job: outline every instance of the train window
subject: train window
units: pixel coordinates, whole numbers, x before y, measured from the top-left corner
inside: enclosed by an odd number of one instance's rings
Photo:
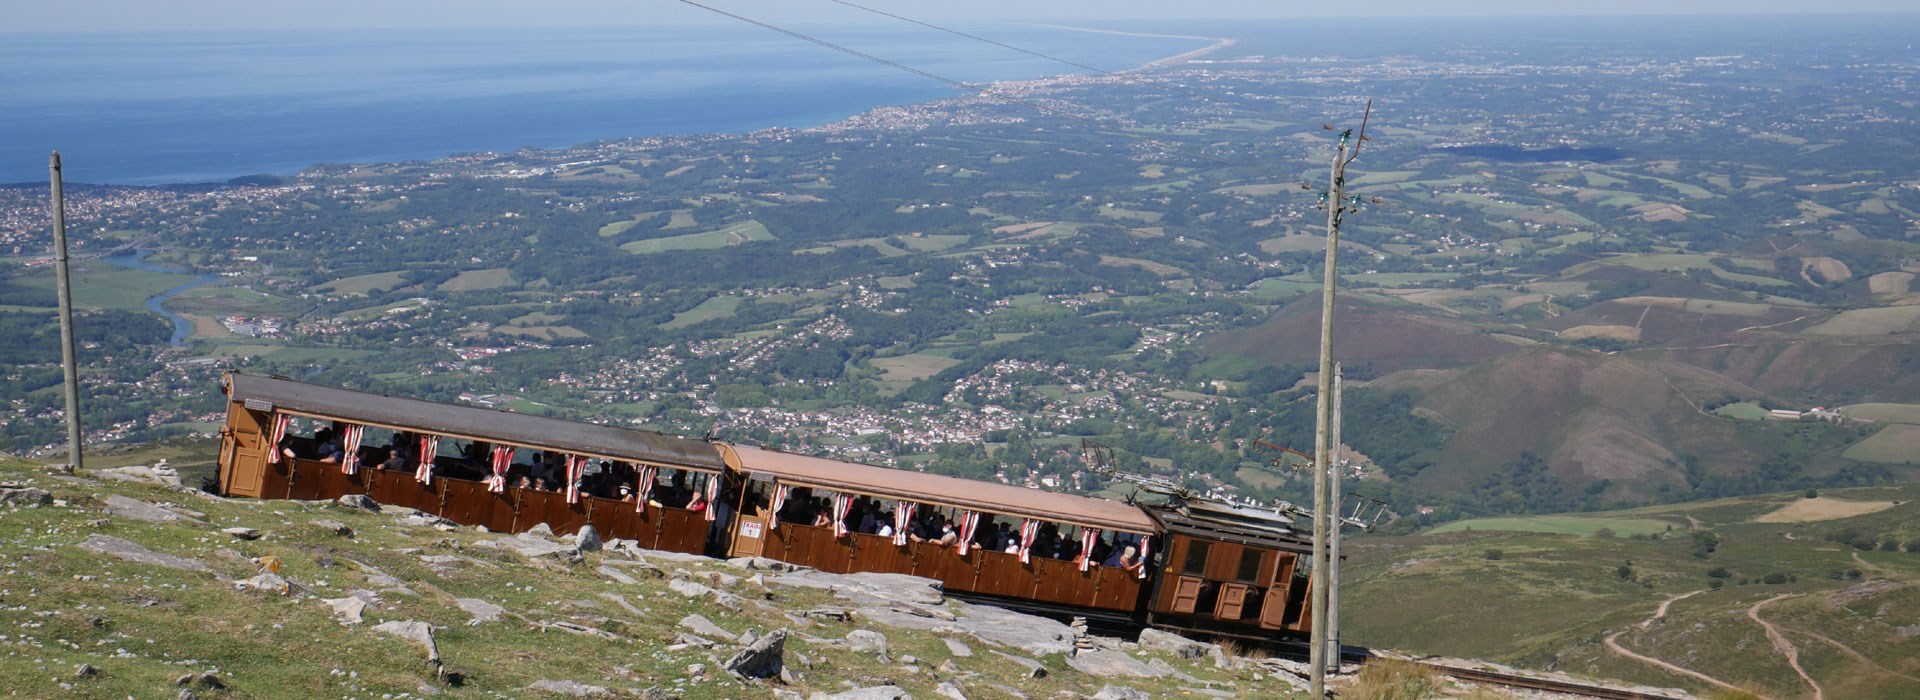
[[[1210,550],[1210,542],[1195,540],[1189,540],[1185,555],[1183,566],[1183,573],[1199,576],[1203,575]]]
[[[1249,547],[1243,549],[1241,555],[1235,580],[1246,581],[1256,581],[1258,576],[1264,552],[1265,551]]]

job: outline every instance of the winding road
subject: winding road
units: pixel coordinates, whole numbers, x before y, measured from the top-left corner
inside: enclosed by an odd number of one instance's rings
[[[1814,690],[1814,700],[1824,700],[1824,689],[1806,671],[1799,662],[1798,648],[1773,625],[1760,617],[1759,613],[1762,607],[1777,601],[1798,596],[1802,594],[1781,594],[1755,604],[1747,610],[1747,616],[1762,627],[1775,650],[1785,656],[1790,666],[1801,679]]]
[[[1604,640],[1605,645],[1615,653],[1629,659],[1659,668],[1675,674],[1699,680],[1715,686],[1735,691],[1745,690],[1730,683],[1687,668],[1628,650],[1616,640],[1628,630],[1622,630],[1607,636]],[[1655,622],[1665,617],[1672,603],[1707,591],[1704,589],[1674,596],[1661,603],[1652,616],[1638,624],[1637,629],[1646,630]]]

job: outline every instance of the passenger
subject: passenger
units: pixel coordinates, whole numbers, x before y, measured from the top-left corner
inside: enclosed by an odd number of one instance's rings
[[[1104,564],[1113,553],[1113,546],[1104,539],[1096,539],[1095,543],[1088,557],[1090,561]]]
[[[704,493],[700,490],[695,490],[691,493],[690,500],[686,503],[685,509],[692,512],[704,512],[708,506]]]
[[[946,521],[944,516],[936,516],[936,519],[939,523],[939,529],[933,541],[942,546],[954,546],[958,540],[958,534],[951,523]]]
[[[342,449],[335,431],[331,428],[323,428],[315,433],[314,439],[315,445],[315,452],[312,459],[328,463],[338,463],[342,458]]]
[[[1143,570],[1144,562],[1138,555],[1138,551],[1133,545],[1128,545],[1125,549],[1119,567],[1131,573],[1138,573]]]
[[[878,505],[870,502],[865,504],[858,526],[855,530],[864,534],[877,534],[879,529]]]
[[[388,458],[378,466],[383,470],[398,471],[406,471],[411,461],[411,454],[403,448],[395,447],[390,449]]]
[[[1128,559],[1135,556],[1136,550],[1130,545],[1125,547],[1124,551],[1120,550],[1115,550],[1111,552],[1110,556],[1101,562],[1101,565],[1109,567],[1122,568],[1127,566]]]
[[[880,521],[875,532],[877,535],[891,538],[895,533],[893,524],[894,520],[894,513],[890,511],[881,513],[876,519]]]

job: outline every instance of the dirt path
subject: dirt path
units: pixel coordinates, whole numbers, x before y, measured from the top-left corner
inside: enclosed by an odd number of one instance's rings
[[[1689,514],[1684,514],[1689,523],[1690,530],[1698,530],[1703,529],[1702,523],[1695,517]],[[1662,609],[1664,611],[1664,605]]]
[[[1801,594],[1782,594],[1755,604],[1747,610],[1747,616],[1762,627],[1771,644],[1775,650],[1785,656],[1790,666],[1801,679],[1814,690],[1814,700],[1824,700],[1824,690],[1806,671],[1798,661],[1798,648],[1773,625],[1760,617],[1759,612],[1766,605],[1787,598],[1796,597]]]
[[[1841,642],[1817,633],[1802,629],[1787,629],[1788,632],[1805,636],[1828,644],[1840,650],[1857,661],[1888,675],[1920,683],[1920,678],[1898,672],[1880,665],[1861,653]]]
[[[1622,630],[1613,633],[1604,639],[1605,645],[1615,653],[1626,658],[1659,668],[1668,672],[1698,680],[1719,687],[1735,691],[1744,690],[1727,682],[1690,669],[1637,653],[1627,649],[1616,640],[1628,630]],[[1707,591],[1701,590],[1672,597],[1663,602],[1649,618],[1636,625],[1638,629],[1645,630],[1654,622],[1665,617],[1672,603]]]

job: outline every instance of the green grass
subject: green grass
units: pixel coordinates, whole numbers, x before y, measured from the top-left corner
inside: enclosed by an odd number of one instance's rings
[[[647,254],[678,250],[708,250],[740,245],[750,242],[775,240],[775,236],[759,221],[750,220],[713,231],[629,242],[620,246],[621,250],[635,254]]]
[[[1490,518],[1456,521],[1429,530],[1427,534],[1433,535],[1467,531],[1503,531],[1569,535],[1592,537],[1602,528],[1611,529],[1618,536],[1641,535],[1665,532],[1674,524],[1670,521],[1641,518],[1613,518],[1566,516],[1525,516]]]
[[[672,320],[660,326],[663,330],[676,330],[712,320],[734,316],[744,299],[737,296],[714,296],[707,299],[689,310],[678,313]]]
[[[1714,409],[1713,414],[1744,420],[1763,420],[1769,417],[1768,410],[1754,402],[1737,402]]]
[[[144,312],[146,300],[150,297],[193,280],[193,275],[165,273],[125,268],[98,261],[77,262],[71,276],[73,305],[79,308],[105,309]],[[55,304],[55,279],[51,268],[37,269],[33,274],[17,278],[23,286],[36,288],[42,291],[48,305]]]
[[[870,363],[876,368],[882,370],[881,380],[886,381],[915,381],[927,378],[960,363],[957,359],[924,353],[917,353],[902,356],[877,358],[870,359]]]
[[[1920,426],[1903,424],[1892,424],[1884,427],[1865,440],[1847,449],[1843,454],[1845,458],[1868,462],[1895,464],[1920,464]]]
[[[310,290],[319,293],[333,292],[347,294],[365,294],[374,289],[381,289],[391,291],[403,283],[404,271],[396,271],[348,277],[317,285]]]
[[[1813,335],[1885,335],[1908,331],[1920,318],[1920,306],[1899,306],[1848,310],[1803,332]]]
[[[602,237],[616,237],[639,224],[640,222],[636,220],[626,220],[608,224],[601,227],[598,231],[598,235]]]
[[[1847,415],[1854,418],[1885,422],[1920,425],[1920,404],[1868,403],[1846,406],[1841,410]]]
[[[463,271],[447,282],[438,286],[440,290],[452,292],[476,291],[494,289],[511,284],[512,280],[509,270],[505,268]]]

